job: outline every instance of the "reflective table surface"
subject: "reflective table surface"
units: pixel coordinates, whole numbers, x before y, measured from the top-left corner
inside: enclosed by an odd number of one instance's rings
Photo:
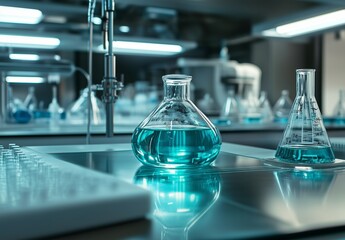
[[[330,239],[345,236],[345,169],[339,168],[316,170],[300,170],[274,167],[266,164],[266,160],[273,158],[275,151],[232,144],[223,144],[221,152],[214,165],[207,168],[188,170],[168,170],[144,167],[135,158],[128,144],[102,145],[90,145],[46,147],[31,147],[35,151],[51,154],[59,159],[116,176],[150,190],[153,196],[152,212],[146,219],[58,237],[55,239],[211,239],[289,239],[293,238],[314,239]]]

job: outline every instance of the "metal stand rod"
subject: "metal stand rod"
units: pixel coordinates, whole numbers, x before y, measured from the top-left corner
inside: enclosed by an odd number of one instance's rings
[[[108,87],[107,94],[110,94],[108,101],[104,104],[106,104],[105,108],[106,112],[106,135],[107,137],[111,137],[113,136],[114,126],[114,122],[113,124],[114,118],[113,116],[114,112],[114,105],[115,99],[112,99],[114,90],[113,91],[113,86],[112,81],[116,78],[115,73],[115,58],[112,57],[113,53],[113,25],[114,11],[110,10],[108,12],[109,21],[108,19],[108,57],[109,55],[108,61],[104,63],[109,65],[108,66],[106,70],[105,75],[106,86]]]
[[[1,110],[0,115],[0,123],[1,121],[6,122],[7,120],[7,113],[8,103],[7,84],[4,73],[1,73],[0,86],[0,92],[1,90],[0,97],[0,106]]]

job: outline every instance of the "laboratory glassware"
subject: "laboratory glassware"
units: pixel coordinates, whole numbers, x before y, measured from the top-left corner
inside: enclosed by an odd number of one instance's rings
[[[33,86],[29,87],[28,91],[28,95],[26,97],[24,101],[24,105],[27,109],[28,111],[32,112],[36,110],[37,108],[37,99],[35,95],[35,87],[31,87]]]
[[[339,91],[339,99],[337,104],[334,110],[334,116],[337,118],[345,118],[345,90],[343,89]]]
[[[292,105],[292,102],[289,96],[289,91],[287,90],[282,90],[280,98],[278,99],[273,108],[274,115],[274,119],[276,122],[280,122],[285,123],[287,122]]]
[[[88,90],[86,87],[81,93],[80,97],[75,101],[70,107],[68,111],[68,117],[71,121],[75,123],[79,123],[83,124],[87,122],[88,102]],[[91,123],[95,125],[99,125],[104,123],[105,121],[105,109],[104,105],[101,100],[96,97],[94,92],[92,90],[91,92]]]
[[[267,97],[267,92],[263,91],[261,91],[259,101],[259,108],[261,116],[261,121],[265,123],[270,122],[273,120],[273,114],[272,109]]]
[[[261,121],[261,116],[259,107],[259,103],[258,99],[251,88],[247,88],[245,92],[245,98],[242,99],[240,103],[240,114],[241,122],[247,124],[257,123]]]
[[[211,209],[219,197],[221,187],[219,174],[211,167],[203,169],[198,169],[187,171],[180,169],[173,169],[151,168],[143,166],[136,172],[134,179],[135,184],[151,191],[155,193],[153,197],[154,207],[153,215],[162,225],[161,240],[165,240],[188,239],[188,231],[205,213]],[[210,174],[205,174],[206,171]]]
[[[211,122],[193,103],[189,98],[189,85],[192,78],[193,77],[179,74],[163,75],[164,89],[164,99],[149,115],[146,119],[139,124],[132,136],[132,148],[135,155],[143,165],[172,168],[185,168],[209,165],[215,160],[220,150],[221,143],[221,139],[219,131]]]
[[[52,102],[49,104],[48,109],[48,110],[50,114],[50,125],[52,126],[56,126],[59,124],[60,118],[60,105],[58,104],[57,97],[57,87],[55,86],[53,86],[52,91],[53,95],[52,98]]]
[[[275,155],[281,161],[299,164],[311,164],[330,163],[334,162],[335,158],[325,129],[320,111],[314,95],[315,85],[315,69],[298,69],[296,72],[296,82],[297,80],[296,90],[297,94],[291,110],[287,126],[284,132],[282,140],[280,142]]]
[[[6,121],[10,123],[18,123],[23,124],[28,123],[32,120],[32,115],[25,106],[23,102],[19,99],[18,98],[14,98],[13,94],[13,90],[12,87],[8,87],[8,97],[7,104],[8,102],[7,110],[7,114]]]
[[[226,101],[222,109],[221,114],[221,118],[225,118],[230,120],[230,121],[234,122],[238,120],[239,109],[238,108],[238,103],[235,97],[235,93],[234,89],[230,89],[228,92]]]

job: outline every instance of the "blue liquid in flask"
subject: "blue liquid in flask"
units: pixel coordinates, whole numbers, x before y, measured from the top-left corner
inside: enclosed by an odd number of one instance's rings
[[[286,162],[297,163],[317,164],[320,163],[334,163],[334,155],[331,147],[324,145],[282,145],[284,146],[279,146],[276,153],[276,157]]]
[[[206,127],[186,126],[174,127],[172,130],[164,127],[155,127],[154,128],[146,127],[136,129],[133,135],[132,142],[132,147],[136,156],[143,164],[153,166],[173,168],[184,168],[209,165],[216,158],[220,151],[221,141],[218,134],[212,129]]]

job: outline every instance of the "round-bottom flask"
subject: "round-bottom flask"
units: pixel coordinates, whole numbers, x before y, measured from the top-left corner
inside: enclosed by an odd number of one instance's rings
[[[132,148],[135,155],[144,165],[160,167],[175,168],[184,168],[202,166],[208,165],[214,161],[219,153],[221,144],[221,139],[219,131],[201,111],[193,104],[189,98],[189,85],[191,80],[190,76],[175,74],[163,76],[164,88],[164,99],[151,113],[135,130],[132,136]]]

